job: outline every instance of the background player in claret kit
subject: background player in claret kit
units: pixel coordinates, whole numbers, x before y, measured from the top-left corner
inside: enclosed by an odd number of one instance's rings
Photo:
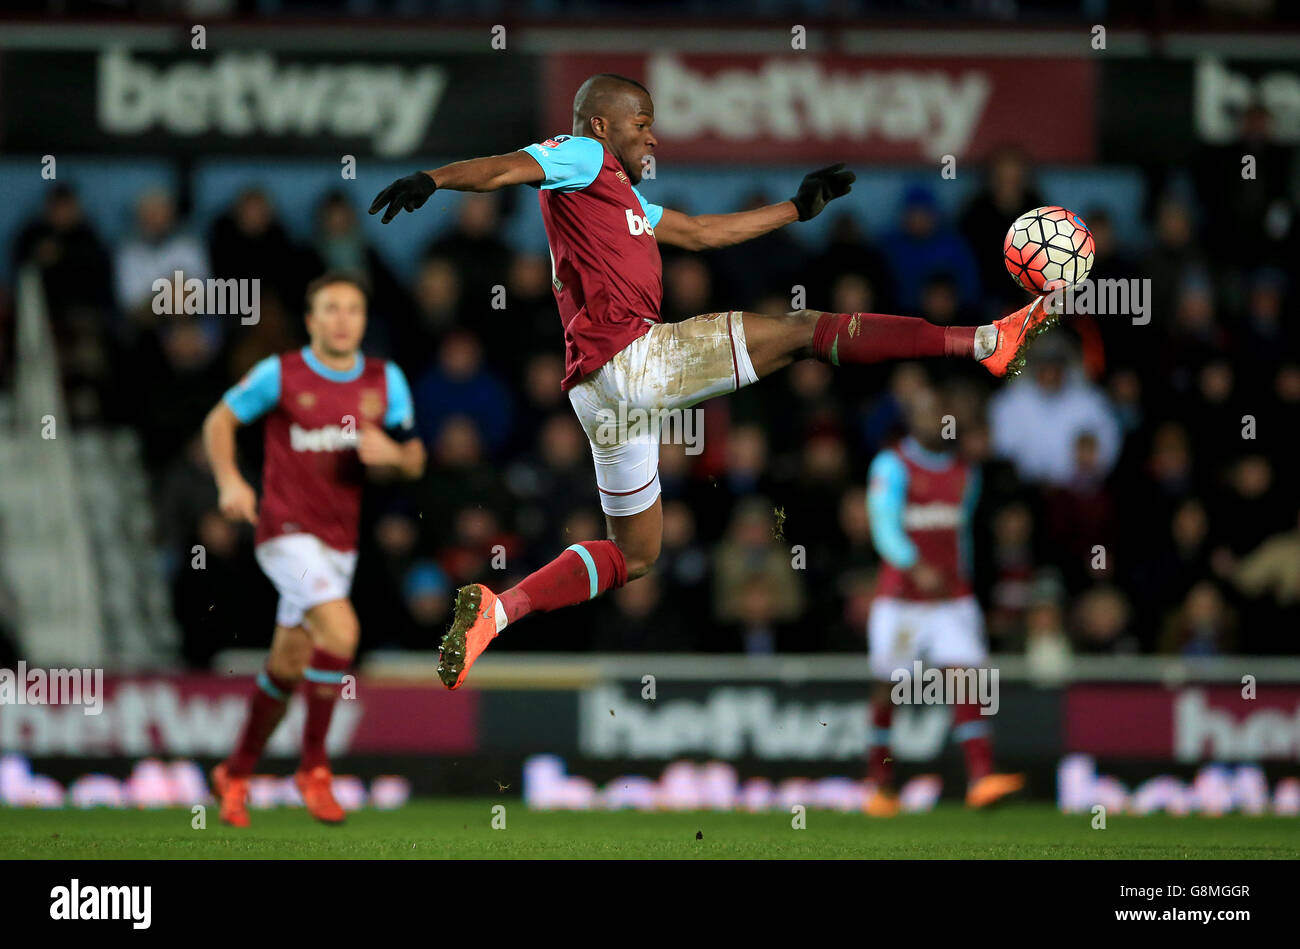
[[[562,384],[590,439],[609,539],[580,542],[500,596],[479,583],[458,590],[453,625],[444,640],[439,670],[445,685],[456,689],[487,644],[507,625],[534,611],[552,610],[584,601],[646,573],[659,557],[662,530],[657,433],[610,439],[601,425],[625,409],[678,410],[759,380],[802,358],[815,358],[838,366],[923,357],[976,358],[997,377],[1018,371],[1029,342],[1055,319],[1039,299],[1003,320],[980,327],[941,327],[916,318],[868,313],[828,313],[806,310],[777,315],[738,312],[705,314],[673,324],[661,323],[661,263],[657,241],[697,251],[737,244],[817,215],[829,201],[848,193],[855,176],[838,164],[806,175],[793,199],[742,213],[691,216],[647,202],[638,189],[644,162],[656,149],[653,102],[647,90],[632,79],[603,73],[585,80],[574,99],[573,135],[562,135],[513,153],[467,160],[399,179],[378,195],[369,210],[389,222],[402,210],[415,211],[438,189],[484,192],[522,183],[537,187],[553,265],[553,287],[564,328],[567,370]]]
[[[247,827],[247,778],[284,713],[288,698],[305,678],[307,711],[297,783],[311,815],[329,824],[343,821],[344,812],[332,795],[332,778],[324,743],[343,677],[354,659],[360,626],[348,597],[355,565],[362,488],[367,471],[416,479],[424,472],[425,451],[415,432],[412,401],[407,381],[394,363],[364,357],[359,350],[366,326],[366,293],[363,284],[346,275],[330,273],[308,285],[306,323],[311,343],[300,351],[271,356],[256,365],[212,410],[204,423],[204,442],[220,492],[219,505],[226,517],[256,524],[256,558],[280,595],[271,653],[257,683],[237,749],[212,772],[224,822]],[[235,456],[235,430],[265,416],[262,504],[239,471]]]
[[[980,492],[980,474],[956,454],[953,440],[944,438],[944,396],[928,386],[914,396],[907,410],[909,434],[896,445],[878,452],[870,467],[867,500],[873,542],[883,561],[868,628],[871,667],[875,681],[872,692],[869,779],[874,788],[864,807],[871,816],[894,816],[900,808],[893,780],[891,744],[893,672],[900,668],[913,675],[913,661],[922,660],[928,667],[968,669],[982,665],[987,658],[981,613],[971,588],[971,519]],[[953,705],[953,737],[962,745],[968,781],[966,804],[976,808],[991,804],[1023,788],[1023,776],[992,773],[991,716],[981,715],[977,697]]]

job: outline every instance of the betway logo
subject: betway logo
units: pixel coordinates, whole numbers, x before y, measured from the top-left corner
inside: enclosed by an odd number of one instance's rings
[[[1192,689],[1182,692],[1176,701],[1174,710],[1175,754],[1178,760],[1191,761],[1207,758],[1217,760],[1254,760],[1268,758],[1300,759],[1300,703],[1290,713],[1274,708],[1263,708],[1245,715],[1239,721],[1231,712],[1210,708],[1203,690]]]
[[[446,71],[433,65],[413,68],[356,62],[323,64],[279,63],[271,52],[230,53],[158,66],[134,58],[124,49],[102,52],[98,62],[98,118],[102,129],[115,134],[140,134],[155,130],[181,136],[216,134],[230,136],[334,136],[342,138],[368,138],[378,156],[401,156],[413,152],[422,142],[447,85]]]
[[[696,754],[730,758],[751,754],[760,759],[856,759],[867,753],[869,742],[868,701],[777,702],[770,687],[717,687],[702,701],[683,699],[645,701],[633,694],[628,698],[618,686],[603,686],[584,691],[580,701],[580,749],[589,756],[667,758]],[[944,706],[911,706],[894,709],[892,751],[902,760],[928,759],[941,751],[951,716]]]
[[[629,232],[635,237],[643,233],[647,233],[653,236],[654,232],[646,216],[635,214],[633,210],[627,209],[626,214]]]
[[[0,706],[0,749],[26,755],[227,755],[237,740],[249,705],[245,689],[214,697],[184,693],[173,683],[159,681],[122,683],[105,703],[102,716],[85,717],[80,707],[42,705]],[[268,744],[268,754],[279,755],[292,754],[299,746],[306,712],[304,700],[296,694],[290,701],[284,722]],[[347,751],[363,712],[360,701],[337,702],[326,744],[332,754]]]
[[[358,443],[357,435],[354,429],[347,429],[338,425],[331,425],[309,430],[292,423],[289,431],[292,450],[300,452],[340,451],[356,448]]]
[[[913,504],[905,506],[903,514],[903,525],[906,530],[918,530],[954,528],[961,524],[963,514],[959,505],[941,502],[934,502],[926,504]]]
[[[906,68],[828,72],[824,65],[812,59],[798,62],[773,57],[755,68],[731,68],[710,76],[694,71],[672,55],[650,57],[648,85],[654,91],[660,130],[664,138],[687,138],[709,133],[737,143],[766,137],[789,141],[850,139],[864,141],[876,137],[895,143],[914,142],[928,158],[965,152],[983,115],[993,86],[987,75],[973,69],[956,76],[937,70],[920,71]]]
[[[1257,100],[1272,113],[1276,139],[1283,144],[1300,143],[1300,72],[1279,68],[1253,79],[1249,74],[1233,70],[1216,57],[1203,56],[1196,61],[1195,84],[1195,118],[1197,130],[1202,138],[1213,143],[1227,143],[1237,135],[1238,112]]]

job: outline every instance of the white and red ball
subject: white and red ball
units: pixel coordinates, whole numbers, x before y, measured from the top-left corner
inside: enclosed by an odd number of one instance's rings
[[[1046,206],[1027,211],[1013,222],[1004,240],[1004,263],[1012,278],[1024,289],[1032,293],[1041,293],[1078,284],[1087,278],[1093,263],[1095,248],[1092,234],[1079,216],[1060,206]]]

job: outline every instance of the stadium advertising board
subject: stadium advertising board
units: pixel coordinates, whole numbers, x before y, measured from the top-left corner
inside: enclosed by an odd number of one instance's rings
[[[0,704],[0,752],[46,757],[222,756],[236,743],[247,711],[247,698],[253,688],[253,678],[242,676],[183,675],[147,677],[105,677],[103,700],[98,710],[81,705],[32,703]],[[479,749],[479,693],[453,695],[433,685],[394,685],[361,679],[356,683],[355,698],[338,701],[326,745],[332,755],[363,754],[470,754]],[[291,698],[282,727],[278,728],[267,747],[270,756],[297,755],[303,730],[305,703],[300,693]]]
[[[1245,699],[1241,685],[1190,685],[1172,689],[1156,685],[1087,684],[1070,687],[1065,694],[1065,750],[1107,758],[1129,758],[1180,762],[1215,761],[1300,761],[1300,685],[1261,685],[1256,696]]]
[[[106,153],[185,154],[353,155],[395,160],[448,152],[487,153],[509,150],[539,138],[534,100],[518,91],[536,89],[536,59],[526,55],[303,52],[253,48],[167,53],[112,47],[94,53],[9,51],[0,54],[0,143],[7,152],[66,150]],[[490,112],[493,122],[479,120]]]
[[[1207,53],[1186,59],[1147,60],[1116,58],[1106,62],[1099,79],[1099,150],[1102,161],[1147,164],[1166,162],[1185,163],[1200,146],[1227,144],[1234,139],[1242,110],[1257,101],[1271,113],[1274,139],[1279,145],[1300,145],[1300,60],[1259,59],[1239,60]],[[1145,90],[1140,100],[1131,94],[1134,87]]]
[[[938,163],[946,155],[977,160],[1007,142],[1019,144],[1038,161],[1083,162],[1094,158],[1094,63],[1087,58],[1053,57],[1050,69],[1033,69],[1034,58],[873,56],[649,53],[550,56],[545,65],[545,113],[548,133],[570,131],[572,95],[586,76],[607,70],[640,78],[653,93],[656,112],[654,129],[662,143],[658,160],[775,162],[820,160]],[[1006,104],[1024,101],[1023,87],[1032,80],[1035,102],[1070,102],[1070,108],[1035,109],[1032,118]]]

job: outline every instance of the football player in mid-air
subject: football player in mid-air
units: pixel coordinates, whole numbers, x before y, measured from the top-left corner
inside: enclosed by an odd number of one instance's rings
[[[957,456],[952,440],[943,438],[946,409],[940,394],[930,387],[916,392],[907,408],[908,436],[877,454],[870,465],[867,501],[873,542],[883,561],[868,626],[870,662],[874,679],[868,780],[873,788],[864,806],[870,816],[893,817],[901,807],[894,787],[891,748],[894,691],[900,670],[906,675],[901,684],[909,690],[917,659],[937,670],[974,670],[987,660],[982,617],[971,587],[972,560],[971,519],[980,491],[980,472]],[[962,746],[967,776],[966,804],[971,807],[986,807],[1023,788],[1023,775],[993,773],[991,716],[982,713],[974,676],[965,677],[961,696],[945,695],[953,716],[953,736]]]
[[[439,672],[447,688],[457,688],[486,646],[508,625],[535,611],[548,611],[583,602],[648,572],[660,554],[662,521],[658,472],[659,435],[642,424],[614,432],[609,420],[630,418],[629,410],[652,413],[682,409],[771,375],[800,358],[814,358],[838,367],[928,356],[976,359],[997,377],[1018,371],[1030,341],[1053,320],[1040,299],[1000,321],[979,327],[942,327],[917,318],[867,313],[831,313],[806,309],[782,314],[739,312],[708,313],[669,325],[661,320],[661,242],[696,251],[734,245],[819,214],[829,201],[847,194],[855,176],[838,164],[807,174],[792,199],[745,212],[691,216],[647,202],[636,187],[656,147],[654,106],[649,92],[636,81],[609,73],[588,77],[574,96],[572,132],[507,154],[466,160],[403,177],[380,192],[369,209],[388,222],[401,212],[418,210],[436,190],[487,192],[518,184],[536,187],[553,263],[553,287],[564,330],[567,369],[562,385],[590,439],[599,494],[607,520],[608,539],[581,541],[501,595],[476,582],[457,591],[453,624],[443,640]]]
[[[299,683],[305,679],[306,715],[297,785],[311,815],[326,823],[341,823],[346,815],[334,797],[325,741],[336,700],[359,643],[359,622],[348,597],[355,565],[362,489],[367,472],[413,479],[424,473],[425,451],[415,434],[412,398],[406,379],[394,363],[362,356],[360,348],[366,325],[366,290],[359,281],[342,273],[328,273],[309,284],[306,301],[309,346],[261,360],[210,412],[203,427],[204,444],[219,490],[219,506],[224,516],[256,525],[255,552],[259,564],[280,595],[270,655],[251,698],[248,716],[235,751],[212,774],[223,823],[248,827],[247,800],[249,776]],[[236,461],[236,428],[264,417],[263,497],[260,509],[255,491],[242,476]]]

